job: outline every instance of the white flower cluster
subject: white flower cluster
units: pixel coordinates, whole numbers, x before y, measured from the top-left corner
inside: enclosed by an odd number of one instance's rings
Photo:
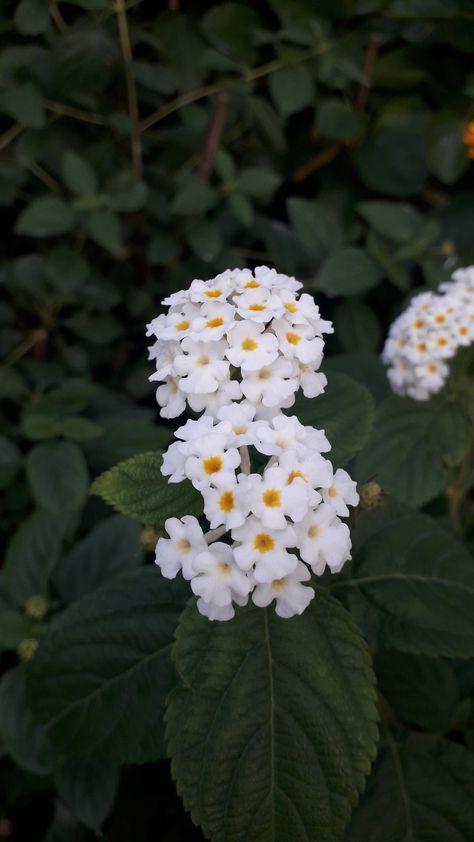
[[[147,327],[147,336],[155,336],[157,340],[150,350],[150,358],[155,360],[157,370],[150,379],[165,382],[157,390],[157,400],[164,418],[175,418],[184,411],[187,403],[192,410],[216,417],[220,408],[245,397],[255,407],[257,418],[270,418],[282,409],[293,406],[296,391],[301,387],[306,397],[312,398],[322,393],[326,384],[326,377],[318,370],[322,360],[324,344],[322,335],[333,331],[332,324],[322,319],[313,298],[309,294],[296,295],[301,284],[294,279],[263,266],[254,270],[228,270],[208,281],[194,280],[189,289],[172,294],[161,303],[170,307],[168,313],[159,315]]]
[[[151,379],[167,379],[156,393],[162,416],[175,417],[187,406],[205,413],[197,420],[189,420],[175,432],[176,439],[164,454],[162,472],[173,484],[188,479],[201,494],[210,531],[205,535],[196,517],[170,518],[164,523],[168,537],[157,540],[156,561],[165,577],[174,578],[180,570],[198,598],[198,610],[212,620],[226,620],[234,617],[234,604],[245,605],[250,597],[255,605],[264,607],[276,599],[276,613],[286,618],[303,612],[315,594],[306,584],[312,574],[321,575],[327,567],[336,573],[352,555],[348,525],[341,520],[359,500],[356,484],[344,470],[336,469],[321,455],[331,449],[324,432],[301,424],[297,417],[280,412],[293,404],[299,386],[308,398],[321,394],[327,380],[318,370],[323,355],[323,333],[333,331],[331,323],[323,321],[311,296],[296,294],[301,285],[293,279],[262,266],[252,273],[248,270],[227,271],[209,281],[194,280],[189,290],[176,293],[164,301],[171,309],[148,325],[148,334],[158,338],[149,355],[156,360],[157,372]],[[268,458],[262,472],[252,472],[248,448]],[[217,540],[227,534],[228,542]]]
[[[470,345],[474,340],[474,266],[454,271],[451,281],[441,284],[438,292],[426,292],[416,295],[411,301],[409,306],[392,324],[381,356],[387,367],[387,373],[392,388],[397,394],[410,396],[416,400],[426,400],[443,388],[449,374],[448,360],[454,356],[460,347]]]

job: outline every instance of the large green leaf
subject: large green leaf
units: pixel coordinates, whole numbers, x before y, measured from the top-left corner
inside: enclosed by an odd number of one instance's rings
[[[29,452],[27,458],[27,474],[33,496],[38,506],[51,512],[59,513],[65,510],[72,510],[79,509],[85,501],[89,481],[87,468],[83,454],[77,445],[67,442],[50,442],[35,446]]]
[[[374,755],[377,734],[372,670],[367,649],[349,615],[326,593],[320,592],[303,615],[284,621],[270,609],[251,608],[239,612],[233,621],[213,624],[197,613],[193,600],[181,618],[173,655],[182,682],[170,695],[166,716],[168,745],[177,786],[193,819],[212,841],[283,842],[308,839],[329,842],[340,839]]]
[[[314,288],[323,291],[329,295],[358,295],[370,289],[376,285],[382,276],[381,270],[362,249],[350,246],[337,250],[325,261],[316,277]]]
[[[100,836],[100,828],[111,809],[116,795],[119,779],[119,768],[116,763],[105,762],[95,756],[92,760],[84,760],[75,758],[63,764],[57,774],[56,783],[59,799],[81,822],[95,831]]]
[[[474,562],[467,549],[452,535],[430,518],[401,506],[394,505],[362,516],[354,534],[356,552],[351,572],[353,578],[334,584],[337,594],[348,593],[352,610],[368,638],[380,645],[409,652],[457,657],[469,657],[474,655]]]
[[[0,435],[0,489],[8,487],[20,469],[22,462],[22,455],[14,443],[9,440],[6,436]]]
[[[25,665],[19,665],[5,673],[0,682],[0,737],[3,747],[19,765],[34,774],[41,775],[48,774],[53,770],[56,758],[44,726],[35,721],[32,713],[27,704],[25,696]]]
[[[410,399],[390,397],[377,407],[373,429],[362,452],[358,455],[356,463],[356,475],[361,482],[374,478],[389,492],[402,502],[415,506],[419,506],[438,495],[445,486],[448,478],[449,468],[460,463],[469,445],[469,429],[467,420],[460,406],[441,397],[425,402],[417,402]]]
[[[18,216],[15,228],[17,233],[36,237],[55,236],[69,231],[75,225],[75,217],[72,207],[64,200],[55,196],[45,196],[34,199]]]
[[[6,589],[16,605],[23,605],[30,596],[46,593],[50,575],[59,558],[60,549],[64,531],[64,520],[60,516],[44,511],[36,511],[24,521],[12,538],[8,546],[4,567]]]
[[[169,443],[172,435],[170,429],[162,425],[136,419],[110,416],[97,418],[103,432],[100,436],[83,445],[83,449],[89,462],[97,473],[112,467],[119,462],[141,453],[166,447]]]
[[[360,804],[356,810],[346,838],[347,842],[435,842],[472,842],[474,823],[474,756],[454,743],[438,737],[411,734],[396,741],[391,736],[381,752]]]
[[[361,384],[344,374],[331,371],[328,375],[328,383],[325,391],[322,395],[310,400],[300,395],[288,413],[296,415],[302,423],[324,430],[332,446],[331,451],[327,454],[335,466],[341,466],[349,462],[364,445],[371,430],[374,411],[373,399],[367,389]]]
[[[55,570],[54,583],[63,600],[67,602],[71,602],[96,589],[109,580],[141,564],[143,560],[143,550],[139,538],[140,529],[139,525],[120,515],[114,515],[101,522],[84,538],[76,543],[69,554],[62,560]]]
[[[140,454],[117,465],[102,475],[92,484],[91,492],[101,497],[120,512],[140,521],[147,526],[162,528],[165,520],[169,517],[178,517],[188,514],[200,514],[202,510],[202,497],[188,482],[172,484],[161,474],[162,455],[159,451]]]
[[[31,705],[38,718],[46,724],[53,742],[66,754],[93,754],[105,759],[127,762],[143,762],[160,758],[163,753],[163,732],[162,721],[165,698],[173,683],[174,673],[170,658],[171,643],[182,604],[182,584],[165,581],[156,569],[148,568],[131,573],[76,602],[51,624],[29,666],[28,692]]]

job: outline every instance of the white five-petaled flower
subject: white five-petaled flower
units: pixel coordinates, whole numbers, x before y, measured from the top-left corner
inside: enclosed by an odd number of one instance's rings
[[[207,545],[201,528],[195,517],[187,515],[180,520],[176,518],[170,518],[165,521],[165,529],[170,538],[159,537],[156,547],[155,562],[160,568],[163,575],[167,578],[175,578],[178,572],[182,571],[183,577],[188,580],[192,579],[195,574],[193,563],[196,555],[207,550]]]
[[[350,550],[351,546],[348,526],[337,517],[334,510],[329,504],[323,503],[316,509],[308,513],[301,522],[295,525],[295,529],[298,539],[298,545],[301,558],[310,565],[315,575],[321,575],[327,565],[333,572],[338,572],[346,561],[350,559]]]
[[[276,613],[281,617],[286,619],[303,613],[315,595],[314,591],[311,587],[302,585],[311,578],[307,567],[298,561],[295,570],[281,578],[276,579],[266,583],[257,584],[252,594],[253,603],[260,607],[267,607],[275,598],[276,602]]]
[[[250,581],[235,563],[232,549],[226,544],[222,542],[215,542],[204,551],[199,553],[195,558],[193,564],[196,574],[191,581],[191,585],[193,592],[207,603],[212,603],[219,607],[229,606],[235,594],[240,597],[246,597],[251,589]]]

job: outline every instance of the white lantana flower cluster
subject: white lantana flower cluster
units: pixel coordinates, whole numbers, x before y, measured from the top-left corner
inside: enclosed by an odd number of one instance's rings
[[[168,313],[159,315],[147,327],[147,336],[155,336],[157,341],[150,349],[150,358],[155,360],[157,370],[150,379],[165,382],[158,387],[156,396],[163,418],[178,417],[188,405],[192,410],[216,417],[220,408],[245,398],[256,409],[256,418],[271,418],[282,409],[293,406],[296,393],[301,386],[305,397],[312,398],[322,393],[326,384],[326,377],[318,370],[322,360],[324,347],[323,334],[333,332],[332,324],[320,317],[319,309],[309,294],[296,294],[301,284],[294,279],[261,265],[253,273],[248,270],[228,270],[208,281],[194,280],[189,288],[172,294],[161,303],[170,307]]]
[[[248,270],[227,271],[208,281],[194,280],[188,290],[175,293],[162,303],[170,305],[169,312],[156,318],[147,329],[157,340],[150,350],[150,357],[156,360],[157,371],[151,379],[166,380],[156,393],[163,417],[176,417],[189,405],[196,412],[205,412],[198,420],[189,420],[175,432],[176,439],[163,455],[162,473],[174,484],[188,479],[203,496],[204,514],[211,529],[205,535],[196,517],[170,518],[164,523],[168,537],[157,540],[156,561],[165,577],[174,578],[180,571],[197,597],[198,610],[212,620],[230,620],[235,614],[234,604],[245,605],[250,597],[256,606],[266,606],[276,599],[276,613],[285,618],[302,613],[315,595],[307,584],[312,574],[321,575],[327,567],[337,573],[351,556],[350,528],[341,520],[359,500],[356,484],[344,470],[337,469],[323,456],[331,447],[324,432],[301,424],[297,417],[284,415],[281,410],[292,406],[299,387],[308,398],[322,394],[327,380],[318,370],[323,356],[323,333],[332,332],[332,324],[323,320],[311,296],[297,293],[302,284],[267,267],[258,267],[253,273]],[[252,470],[248,448],[268,458],[262,473]]]
[[[448,360],[454,356],[460,347],[471,345],[474,340],[474,266],[454,271],[451,281],[441,284],[438,292],[426,292],[416,295],[411,301],[409,306],[392,324],[381,356],[387,367],[388,378],[395,393],[412,397],[416,400],[426,400],[442,389],[449,375]]]

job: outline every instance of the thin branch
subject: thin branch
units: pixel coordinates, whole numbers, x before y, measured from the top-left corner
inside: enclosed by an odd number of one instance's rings
[[[296,182],[301,182],[318,170],[330,163],[339,153],[341,146],[339,143],[333,143],[315,154],[304,164],[296,170],[293,176],[293,180]]]
[[[44,170],[45,169],[35,162],[31,161],[27,166],[30,171],[47,187],[52,191],[57,193],[61,191],[61,187],[60,183]]]
[[[246,475],[249,475],[251,471],[251,465],[249,451],[247,446],[244,445],[239,448],[239,452],[241,457],[241,472]]]
[[[19,123],[15,123],[7,130],[0,136],[0,150],[2,150],[8,146],[23,130],[24,128],[23,124]]]
[[[141,121],[140,130],[144,132],[179,109],[200,99],[215,95],[225,89],[227,80],[200,87],[179,96]],[[329,43],[323,43],[291,61],[276,59],[244,74],[240,79],[245,83],[251,83],[284,67],[296,65],[328,51],[333,45]]]
[[[91,112],[85,111],[81,109],[46,99],[43,102],[44,107],[49,111],[63,116],[98,125],[106,125],[107,121],[104,116]]]
[[[222,133],[225,123],[229,98],[227,92],[221,92],[217,95],[215,108],[212,115],[207,134],[198,169],[198,175],[202,181],[207,182],[212,172]]]
[[[140,122],[137,91],[135,80],[131,66],[133,59],[125,0],[116,0],[115,9],[116,10],[121,50],[125,68],[126,85],[129,115],[132,126],[131,145],[132,166],[137,177],[140,177],[142,173],[142,149],[140,131]]]
[[[378,33],[374,33],[370,36],[366,52],[362,74],[362,80],[356,98],[355,107],[359,110],[364,110],[368,101],[375,65],[383,40],[382,35]]]
[[[228,531],[227,526],[223,525],[211,530],[204,535],[207,544],[211,543],[222,536]]]
[[[50,16],[56,25],[59,32],[64,32],[67,28],[66,23],[57,5],[57,0],[49,0],[48,8]]]

